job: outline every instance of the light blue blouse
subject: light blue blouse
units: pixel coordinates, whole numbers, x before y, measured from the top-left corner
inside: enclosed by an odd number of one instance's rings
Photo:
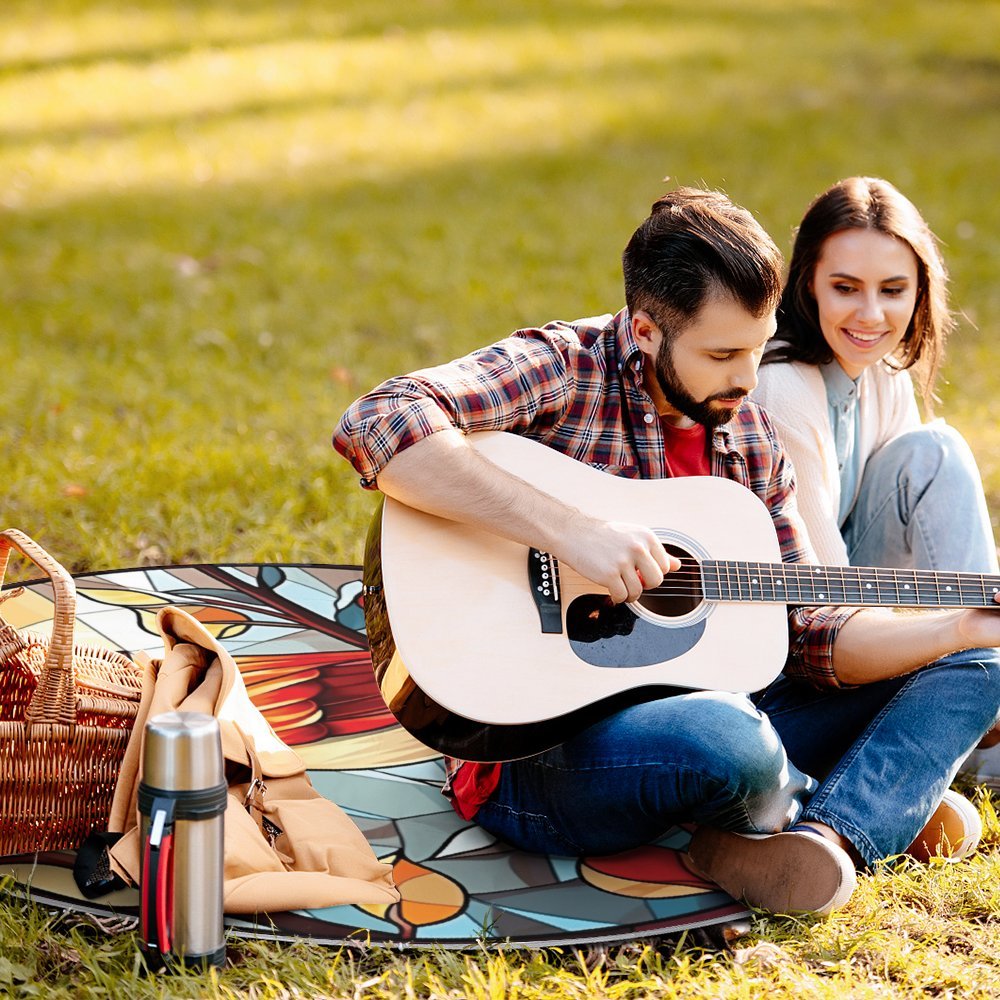
[[[860,425],[857,419],[858,401],[858,380],[851,379],[835,359],[819,367],[826,387],[830,424],[833,435],[841,485],[838,524],[842,528],[853,507],[862,472],[860,460]]]

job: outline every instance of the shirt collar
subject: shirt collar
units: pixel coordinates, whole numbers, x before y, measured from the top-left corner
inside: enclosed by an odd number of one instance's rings
[[[837,360],[834,359],[819,366],[820,372],[824,381],[829,405],[835,406],[852,400],[857,396],[858,382],[846,374]]]
[[[641,382],[644,355],[637,345],[632,332],[631,319],[628,309],[624,308],[613,317],[613,323],[616,328],[620,371],[629,371],[637,382]]]
[[[629,372],[638,385],[642,386],[642,373],[645,360],[645,355],[639,348],[633,336],[629,312],[627,307],[614,316],[613,323],[617,330],[617,337],[621,370]],[[712,450],[726,455],[735,450],[729,423],[715,428],[712,432]]]

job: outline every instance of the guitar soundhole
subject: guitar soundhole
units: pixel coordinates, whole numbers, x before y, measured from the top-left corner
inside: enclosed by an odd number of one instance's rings
[[[661,618],[680,618],[693,612],[702,604],[703,596],[699,563],[690,553],[674,544],[664,544],[667,551],[681,560],[681,566],[679,570],[666,574],[662,585],[658,588],[643,593],[637,603],[651,614]]]

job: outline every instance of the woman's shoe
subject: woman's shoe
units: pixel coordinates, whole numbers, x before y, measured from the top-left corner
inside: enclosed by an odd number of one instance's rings
[[[926,862],[935,856],[953,862],[970,856],[977,848],[982,835],[982,823],[978,812],[971,802],[950,788],[945,793],[938,807],[906,853],[918,860]]]

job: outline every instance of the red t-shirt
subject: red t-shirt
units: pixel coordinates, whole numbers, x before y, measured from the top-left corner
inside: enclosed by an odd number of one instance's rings
[[[667,423],[661,418],[661,425],[665,440],[665,461],[670,477],[699,476],[710,475],[709,440],[707,429],[701,424],[680,428]],[[451,782],[450,795],[454,809],[463,819],[470,820],[495,790],[500,780],[502,763],[466,763],[458,771]]]
[[[710,476],[709,439],[705,425],[697,424],[690,427],[676,427],[661,418],[660,422],[665,440],[665,460],[671,479],[689,476]]]

